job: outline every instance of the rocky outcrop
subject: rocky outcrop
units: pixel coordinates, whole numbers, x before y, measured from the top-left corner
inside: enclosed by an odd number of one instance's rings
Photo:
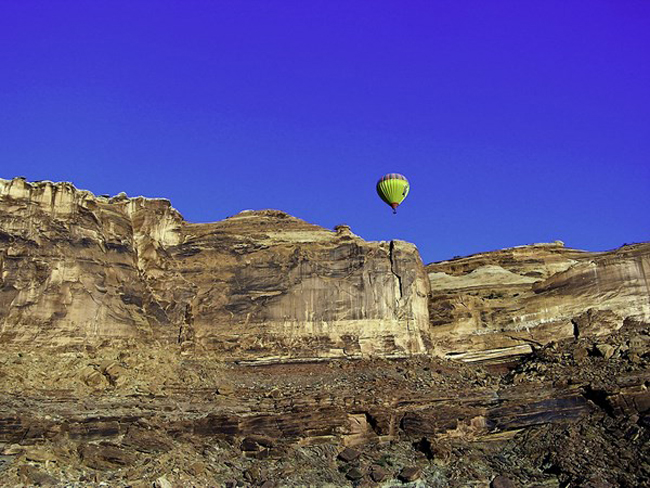
[[[650,243],[630,245],[611,252],[593,253],[569,249],[559,242],[512,248],[431,264],[427,268],[431,284],[430,316],[434,346],[439,353],[468,361],[496,361],[530,353],[532,349],[554,341],[586,335],[607,334],[621,327],[625,319],[650,321]]]
[[[275,210],[246,211],[218,223],[188,224],[166,199],[98,197],[65,183],[13,181],[0,180],[0,343],[69,346],[108,343],[181,343],[188,350],[200,348],[221,352],[223,358],[280,359],[325,357],[400,356],[426,352],[429,328],[427,306],[428,281],[416,247],[403,241],[366,242],[342,225],[332,232]]]
[[[23,352],[0,350],[0,473],[7,484],[37,484],[44,473],[67,484],[111,480],[114,485],[149,486],[163,475],[175,486],[221,486],[228,480],[258,487],[272,479],[280,486],[350,486],[384,480],[394,486],[406,471],[418,473],[425,486],[486,486],[498,474],[515,480],[518,486],[591,486],[586,476],[603,479],[614,486],[645,486],[650,480],[650,371],[650,325],[628,321],[618,332],[592,338],[567,339],[536,350],[510,370],[423,356],[395,359],[370,359],[261,364],[225,362],[212,355],[186,355],[180,346],[123,349],[99,348],[55,354],[46,349]],[[608,358],[600,353],[606,345],[614,351]]]
[[[186,351],[206,349],[220,353],[223,358],[264,361],[317,358],[381,356],[386,357],[419,354],[445,355],[466,361],[500,361],[523,355],[555,339],[607,333],[620,327],[626,318],[650,321],[650,244],[639,244],[604,253],[592,253],[565,248],[562,243],[523,246],[430,264],[424,270],[415,246],[401,241],[367,242],[352,233],[346,225],[330,231],[275,210],[246,211],[217,223],[190,224],[164,199],[95,196],[68,183],[29,182],[20,179],[0,180],[0,342],[71,347],[105,343],[182,344]]]
[[[95,196],[64,183],[0,180],[0,485],[32,485],[168,487],[173,486],[398,486],[649,486],[650,480],[650,338],[648,287],[650,244],[639,244],[603,254],[566,249],[560,243],[524,246],[423,266],[414,246],[403,242],[365,242],[344,225],[330,231],[275,210],[246,211],[217,223],[190,224],[164,199]]]
[[[650,321],[650,244],[627,246],[612,252],[592,253],[566,248],[560,243],[523,246],[430,264],[424,270],[415,246],[401,241],[366,242],[342,225],[332,232],[275,210],[246,211],[217,223],[189,224],[165,199],[96,196],[66,183],[27,182],[19,178],[0,181],[0,343],[73,347],[104,343],[147,344],[182,344],[185,350],[213,350],[226,359],[277,361],[294,359],[435,354],[464,360],[498,362],[530,353],[535,348],[561,338],[607,333],[620,327],[626,318]]]

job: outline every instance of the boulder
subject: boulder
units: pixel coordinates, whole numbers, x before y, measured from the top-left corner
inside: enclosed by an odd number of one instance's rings
[[[370,469],[369,474],[371,479],[376,482],[382,482],[388,478],[389,474],[382,466],[377,465],[373,465]]]
[[[601,356],[605,359],[608,360],[613,356],[616,350],[617,349],[613,346],[608,344],[598,344],[594,347],[600,355]]]
[[[355,449],[351,448],[346,448],[338,454],[338,458],[342,461],[347,463],[352,462],[359,458],[361,454],[361,452]]]
[[[407,467],[403,468],[398,476],[398,479],[404,482],[410,482],[415,481],[419,479],[421,474],[421,470],[417,467],[411,466],[413,467]]]
[[[502,475],[498,475],[492,480],[490,484],[490,488],[517,488],[518,485],[509,478]]]
[[[155,488],[173,488],[173,486],[171,482],[165,477],[167,476],[161,476],[154,481],[153,486]]]
[[[351,469],[347,471],[346,476],[347,479],[354,481],[359,480],[364,477],[364,473],[360,469],[356,467],[352,467]]]
[[[107,387],[109,383],[108,383],[107,379],[103,374],[92,367],[85,367],[79,374],[82,381],[88,386],[95,389],[101,389]]]

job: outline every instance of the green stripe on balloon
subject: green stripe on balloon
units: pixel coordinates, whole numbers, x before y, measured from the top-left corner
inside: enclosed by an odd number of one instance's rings
[[[379,179],[376,188],[378,194],[383,201],[393,208],[394,213],[396,213],[396,208],[401,204],[408,194],[410,189],[410,186],[407,179],[403,175],[395,173],[390,173]]]

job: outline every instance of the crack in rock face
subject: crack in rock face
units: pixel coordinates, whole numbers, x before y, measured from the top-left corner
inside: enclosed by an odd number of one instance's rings
[[[395,241],[391,241],[389,248],[389,257],[391,264],[391,271],[395,277],[397,281],[397,288],[399,292],[399,295],[398,299],[401,300],[403,296],[402,279],[400,275],[398,274],[397,269],[398,264],[396,263],[396,259],[394,255],[395,253]]]

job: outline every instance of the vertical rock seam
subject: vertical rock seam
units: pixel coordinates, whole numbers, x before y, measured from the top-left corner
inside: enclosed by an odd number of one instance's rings
[[[401,276],[397,273],[396,268],[396,263],[394,257],[394,246],[395,248],[394,240],[391,240],[389,247],[389,257],[391,264],[391,271],[397,280],[399,292],[399,299],[403,299],[403,293],[402,280]]]

